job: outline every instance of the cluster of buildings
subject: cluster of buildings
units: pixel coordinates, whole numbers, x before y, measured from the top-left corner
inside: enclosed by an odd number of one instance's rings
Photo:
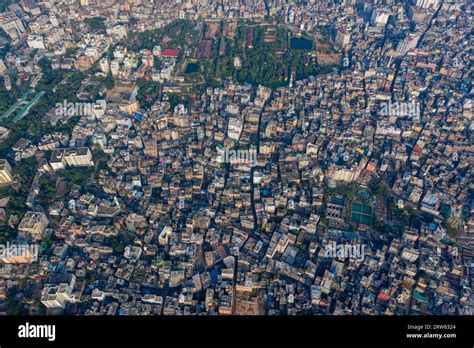
[[[474,229],[472,190],[472,61],[468,37],[472,29],[472,6],[466,1],[420,0],[408,5],[401,1],[297,1],[189,0],[178,2],[118,1],[40,2],[29,1],[9,6],[10,11],[0,14],[0,24],[13,41],[19,41],[19,50],[35,47],[63,68],[86,70],[93,66],[122,82],[93,102],[95,111],[81,115],[70,134],[53,130],[39,139],[23,139],[12,148],[21,163],[25,154],[37,161],[35,182],[54,181],[56,195],[45,205],[41,199],[32,200],[23,216],[9,216],[4,223],[18,230],[18,239],[43,245],[37,261],[0,265],[0,301],[11,288],[17,289],[17,297],[32,313],[40,307],[51,313],[98,315],[287,314],[388,315],[411,314],[473,315],[474,311],[473,277]],[[227,81],[194,90],[186,101],[171,101],[185,92],[179,85],[165,86],[145,110],[136,99],[136,80],[151,74],[152,80],[162,83],[170,80],[179,51],[159,48],[131,52],[122,43],[130,32],[141,32],[162,26],[177,18],[198,19],[247,19],[279,22],[294,29],[316,33],[328,28],[347,61],[341,68],[275,89]],[[80,24],[85,18],[104,17],[106,33],[92,33]],[[73,171],[88,167],[87,185],[66,185],[74,179],[63,175],[65,169]],[[9,160],[0,159],[0,184],[12,185],[13,177]],[[75,55],[64,58],[63,49],[74,48]],[[44,185],[35,185],[35,197],[40,197]],[[166,58],[158,68],[154,63],[155,57]]]
[[[151,79],[156,82],[170,81],[173,77],[176,65],[176,60],[179,54],[179,50],[173,49],[165,49],[161,50],[161,46],[157,45],[151,50],[143,49],[138,52],[132,51],[121,45],[114,47],[113,54],[114,59],[102,58],[99,65],[102,72],[105,74],[111,73],[114,78],[121,81],[133,81],[139,79]],[[155,65],[155,58],[159,59]]]

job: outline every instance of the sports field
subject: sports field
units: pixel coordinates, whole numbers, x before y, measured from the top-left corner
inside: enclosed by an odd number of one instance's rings
[[[370,225],[372,220],[372,209],[373,208],[368,205],[356,202],[355,201],[352,205],[352,221],[357,223],[361,223],[366,225]]]

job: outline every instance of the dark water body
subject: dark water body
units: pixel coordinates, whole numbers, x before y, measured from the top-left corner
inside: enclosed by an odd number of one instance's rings
[[[190,73],[194,73],[198,71],[198,64],[194,63],[189,63],[186,68],[185,72],[186,74]]]
[[[293,49],[311,50],[313,48],[313,44],[311,40],[306,39],[302,37],[300,38],[291,38],[290,41],[290,48]]]

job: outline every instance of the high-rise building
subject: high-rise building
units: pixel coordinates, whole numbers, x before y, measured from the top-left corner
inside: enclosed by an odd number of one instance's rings
[[[66,161],[67,164],[71,166],[93,166],[92,155],[89,149],[90,148],[84,147],[82,148],[73,148],[65,149],[64,153],[64,157]]]
[[[390,16],[389,14],[383,12],[377,11],[379,10],[374,9],[371,17],[370,24],[374,26],[379,26],[381,27],[386,25]]]
[[[53,170],[57,170],[64,169],[67,165],[72,166],[78,167],[93,166],[94,164],[92,159],[92,155],[88,147],[82,147],[79,148],[55,149],[52,153],[50,161],[50,164]]]
[[[432,8],[436,8],[438,5],[438,0],[417,0],[416,5],[418,7],[425,9]]]
[[[20,19],[11,11],[0,13],[0,27],[11,37],[9,38],[15,39],[22,35],[26,31],[24,26]]]
[[[117,76],[120,70],[120,64],[118,60],[112,60],[111,64],[110,65],[110,69],[113,76]]]
[[[5,64],[1,58],[0,59],[0,75],[4,74],[7,70],[7,68]]]
[[[396,53],[398,55],[404,55],[411,50],[411,49],[416,48],[417,44],[418,44],[419,36],[415,34],[410,34],[409,36],[399,42],[397,46]]]
[[[336,38],[336,44],[343,48],[345,48],[350,42],[350,34],[345,28],[341,28],[337,31]]]
[[[229,119],[228,128],[228,137],[232,139],[237,140],[239,139],[243,129],[243,122],[238,119],[233,117]]]
[[[102,58],[99,63],[99,64],[101,71],[105,73],[106,74],[108,74],[110,68],[109,66],[109,62],[107,58]]]
[[[13,178],[12,176],[11,167],[7,160],[3,159],[0,159],[0,185],[4,184],[8,184],[12,182]]]
[[[59,283],[53,284],[46,284],[42,292],[41,299],[42,304],[46,307],[51,309],[58,308],[65,308],[66,304],[74,300],[73,292],[76,281],[76,277],[73,275],[69,275],[69,279],[65,279]]]

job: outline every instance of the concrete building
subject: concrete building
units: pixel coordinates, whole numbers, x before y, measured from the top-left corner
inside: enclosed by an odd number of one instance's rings
[[[50,222],[44,213],[30,211],[25,214],[18,228],[20,232],[26,233],[36,238],[40,237]]]
[[[336,40],[336,44],[343,48],[347,47],[349,45],[350,41],[350,33],[344,28],[340,28],[337,32],[335,42]]]
[[[106,58],[102,58],[99,63],[99,64],[101,71],[105,73],[106,74],[108,74],[110,68],[108,59]]]
[[[13,179],[12,174],[12,169],[10,165],[6,159],[0,159],[0,185],[7,184],[11,183]]]
[[[51,156],[50,163],[53,170],[57,170],[64,169],[67,165],[75,167],[84,167],[93,166],[94,164],[92,159],[92,155],[89,148],[85,147],[78,148],[58,149],[54,150]]]
[[[411,34],[403,40],[400,41],[397,46],[396,53],[398,55],[403,55],[405,54],[417,46],[419,38],[419,36],[414,34]]]
[[[71,280],[67,283],[68,282],[61,283],[54,285],[49,284],[44,287],[41,297],[41,301],[46,307],[50,309],[65,308],[66,304],[74,300],[73,291],[75,285],[76,279],[74,275],[71,275]]]
[[[27,43],[29,47],[37,49],[45,49],[45,46],[43,36],[39,35],[30,35],[29,37],[28,35]]]
[[[23,24],[19,18],[12,12],[8,11],[0,14],[0,27],[11,37],[9,38],[15,39],[19,37],[25,33],[25,28]]]

